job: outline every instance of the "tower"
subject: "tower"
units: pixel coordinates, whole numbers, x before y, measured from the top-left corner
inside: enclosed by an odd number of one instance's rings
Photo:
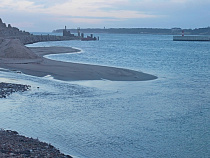
[[[78,36],[79,38],[80,36],[80,27],[77,28]]]

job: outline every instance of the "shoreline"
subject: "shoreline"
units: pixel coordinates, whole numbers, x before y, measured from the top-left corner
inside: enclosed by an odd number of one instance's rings
[[[96,65],[74,63],[70,62],[65,62],[48,59],[43,56],[51,54],[71,53],[75,53],[81,51],[70,47],[26,47],[20,44],[17,40],[5,41],[3,40],[1,44],[2,53],[0,59],[0,67],[11,70],[24,73],[25,74],[39,77],[43,77],[49,75],[56,79],[65,81],[88,80],[100,80],[104,79],[114,81],[144,81],[156,79],[158,77],[151,75],[136,71],[120,68]],[[52,157],[71,158],[71,156],[63,154],[53,146],[49,144],[41,142],[39,140],[19,135],[16,131],[6,130],[0,129],[0,157],[20,156],[25,157],[32,156],[36,156],[42,154],[43,157]],[[16,84],[1,82],[0,87],[1,92],[0,95],[0,99],[5,98],[14,92],[23,92],[29,90],[31,86],[25,85]],[[7,52],[8,48],[13,49],[9,52]]]
[[[50,144],[40,141],[37,139],[31,138],[21,135],[19,135],[17,131],[7,130],[0,128],[0,157],[51,157],[68,158],[72,158],[72,156],[63,154],[56,148]],[[2,82],[0,82],[0,99],[6,98],[13,93],[17,92],[21,93],[30,90],[31,86],[27,85],[10,83]]]
[[[67,81],[84,80],[100,80],[104,79],[114,81],[144,81],[157,79],[157,77],[152,75],[141,72],[136,71],[127,69],[105,66],[86,64],[82,64],[69,62],[65,62],[48,59],[43,56],[45,55],[56,54],[69,53],[73,53],[81,51],[70,47],[26,47],[28,48],[37,55],[40,57],[36,59],[24,59],[20,58],[16,59],[12,58],[2,58],[0,61],[0,67],[8,69],[15,69],[22,72],[22,73],[30,75],[39,77],[43,77],[49,75],[55,79]]]
[[[44,157],[49,158],[53,157],[66,158],[73,158],[72,156],[61,153],[60,151],[50,144],[43,142],[42,142],[37,139],[35,139],[23,136],[18,134],[18,132],[9,130],[0,129],[0,157]]]

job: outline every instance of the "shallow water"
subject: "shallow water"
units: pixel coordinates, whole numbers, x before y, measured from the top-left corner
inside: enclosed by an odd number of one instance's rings
[[[139,35],[119,35],[99,34],[101,41],[80,42],[82,41],[71,41],[49,42],[38,43],[28,46],[69,46],[81,49],[83,53],[58,55],[50,55],[46,57],[58,60],[114,66],[127,68],[138,70],[158,76],[158,80],[139,82],[114,82],[106,80],[98,81],[75,81],[67,82],[55,80],[50,77],[39,78],[12,72],[0,71],[0,80],[11,82],[28,84],[32,85],[31,91],[13,94],[6,99],[0,99],[0,127],[15,130],[22,134],[48,142],[56,146],[63,152],[80,157],[96,158],[101,157],[131,158],[142,157],[210,157],[210,151],[209,147],[210,137],[210,106],[210,80],[210,42],[173,42],[171,36]]]

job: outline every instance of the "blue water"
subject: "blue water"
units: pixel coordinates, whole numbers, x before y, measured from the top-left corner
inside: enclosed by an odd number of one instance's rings
[[[45,77],[41,78],[5,71],[0,72],[0,80],[5,81],[19,83],[23,83],[32,85],[32,90],[28,92],[14,94],[5,99],[0,99],[0,127],[8,129],[16,130],[21,134],[32,137],[48,142],[56,146],[63,152],[79,157],[96,158],[100,157],[107,158],[139,158],[172,157],[195,158],[199,157],[206,158],[210,157],[210,78],[210,42],[173,42],[171,36],[139,35],[99,34],[101,41],[69,41],[47,42],[37,43],[29,46],[67,46],[82,49],[81,53],[69,54],[49,55],[46,57],[56,60],[122,67],[145,72],[158,76],[157,80],[138,82],[116,82],[104,80],[102,81],[75,81],[67,82],[55,80],[50,77]]]

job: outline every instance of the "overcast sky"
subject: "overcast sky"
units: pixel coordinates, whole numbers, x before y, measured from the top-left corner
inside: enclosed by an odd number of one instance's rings
[[[34,32],[40,32],[38,31],[46,32],[46,31],[50,32],[55,29],[64,28],[65,24],[69,28],[75,28],[79,27],[84,28],[104,28],[102,27],[111,28],[123,27],[125,28],[129,27],[131,28],[135,27],[164,28],[170,28],[174,27],[189,28],[207,27],[210,26],[210,0],[109,0],[39,0],[0,0],[0,17],[5,23],[9,23],[23,30]]]

